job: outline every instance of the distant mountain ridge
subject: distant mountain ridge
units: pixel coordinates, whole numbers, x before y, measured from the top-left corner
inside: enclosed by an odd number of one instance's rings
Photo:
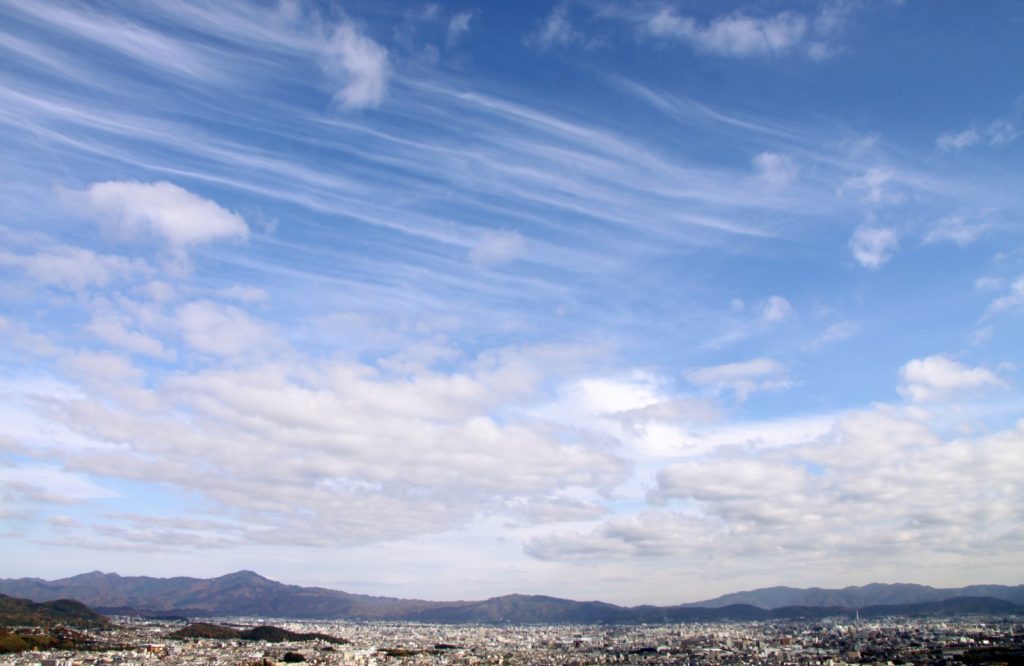
[[[785,619],[851,616],[859,609],[861,616],[974,613],[1024,614],[1024,586],[979,585],[948,590],[908,584],[876,584],[838,589],[774,587],[736,593],[703,602],[666,606],[624,607],[598,601],[582,602],[546,596],[513,594],[479,601],[437,602],[355,594],[323,588],[282,584],[250,571],[241,571],[212,579],[132,577],[94,572],[52,581],[35,578],[0,579],[0,592],[41,602],[70,597],[106,614],[176,615],[189,617],[248,616],[295,618],[408,620],[443,623],[615,623]]]
[[[793,606],[859,608],[875,605],[897,605],[936,602],[955,597],[989,597],[1024,606],[1024,585],[1011,586],[999,585],[974,585],[958,588],[937,588],[915,584],[887,584],[873,583],[862,586],[852,586],[839,589],[814,588],[797,588],[778,586],[728,594],[713,599],[685,604],[684,606],[714,608],[737,604],[746,604],[765,609]]]

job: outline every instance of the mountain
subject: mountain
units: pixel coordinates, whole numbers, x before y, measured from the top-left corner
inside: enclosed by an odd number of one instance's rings
[[[94,612],[80,602],[68,599],[61,599],[39,603],[23,598],[17,598],[0,594],[0,626],[41,626],[62,625],[80,628],[103,628],[109,625],[109,621],[104,617]]]
[[[623,607],[598,601],[583,602],[536,595],[508,595],[480,601],[436,602],[354,594],[322,588],[281,584],[247,570],[211,579],[130,577],[95,572],[53,581],[31,578],[0,580],[0,591],[41,602],[70,597],[108,614],[178,615],[191,617],[248,616],[337,619],[371,619],[406,620],[441,623],[599,623],[737,621],[777,619],[810,619],[854,615],[854,609],[861,609],[861,616],[975,613],[1024,614],[1024,586],[975,586],[953,589],[938,589],[925,586],[876,584],[838,589],[776,587],[727,595],[703,603],[663,607],[651,606]]]
[[[263,577],[251,571],[242,571],[211,579],[180,577],[171,578],[127,577],[97,571],[52,581],[30,578],[0,581],[0,591],[40,601],[70,597],[109,614],[143,613],[148,614],[173,614],[194,617],[206,617],[216,615],[242,615],[305,618],[388,618],[446,605],[442,602],[432,602],[360,595],[321,588],[286,585]]]
[[[711,608],[739,604],[747,604],[766,609],[794,606],[857,608],[874,605],[893,605],[935,602],[954,597],[989,597],[1006,601],[1019,605],[1024,605],[1024,585],[1013,586],[995,585],[975,585],[959,588],[935,588],[928,586],[912,584],[887,584],[874,583],[862,586],[852,586],[839,589],[813,588],[770,587],[728,594],[709,600],[685,604],[686,606]]]

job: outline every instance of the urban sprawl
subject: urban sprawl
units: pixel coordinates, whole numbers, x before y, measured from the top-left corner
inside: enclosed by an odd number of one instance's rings
[[[969,618],[938,620],[830,621],[618,626],[589,625],[513,626],[491,625],[437,625],[408,623],[300,622],[262,618],[221,618],[215,622],[241,628],[268,624],[302,632],[318,632],[350,641],[342,645],[319,640],[284,643],[213,639],[171,639],[167,637],[184,623],[116,617],[115,628],[93,634],[89,650],[30,652],[1,656],[0,663],[17,666],[169,666],[198,664],[263,665],[286,662],[330,665],[425,664],[474,664],[533,665],[650,664],[721,665],[733,664],[970,664],[1017,663],[1024,647],[1024,622],[1019,618]]]

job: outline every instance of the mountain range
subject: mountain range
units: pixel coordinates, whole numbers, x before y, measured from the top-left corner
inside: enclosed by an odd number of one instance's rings
[[[973,612],[1024,615],[1024,586],[980,585],[958,588],[937,588],[908,584],[876,584],[838,589],[772,587],[726,595],[705,601],[671,606],[624,607],[598,601],[583,602],[536,595],[508,595],[480,601],[438,602],[354,594],[330,589],[282,584],[246,570],[211,579],[182,577],[158,578],[141,576],[125,577],[99,571],[51,581],[36,578],[0,579],[0,593],[40,602],[73,598],[105,614],[173,615],[190,617],[245,616],[295,618],[408,620],[447,623],[610,623],[785,619],[835,616],[928,615],[944,615]]]

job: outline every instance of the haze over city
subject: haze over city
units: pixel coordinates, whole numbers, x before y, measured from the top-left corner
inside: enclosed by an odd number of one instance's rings
[[[915,0],[731,1],[566,0],[562,2],[0,2],[0,578],[59,578],[97,569],[127,575],[212,577],[245,568],[283,582],[380,595],[449,601],[524,592],[629,604],[675,604],[770,585],[841,587],[879,581],[951,586],[1024,583],[1024,393],[1024,198],[1024,5],[1008,0],[977,3]]]

